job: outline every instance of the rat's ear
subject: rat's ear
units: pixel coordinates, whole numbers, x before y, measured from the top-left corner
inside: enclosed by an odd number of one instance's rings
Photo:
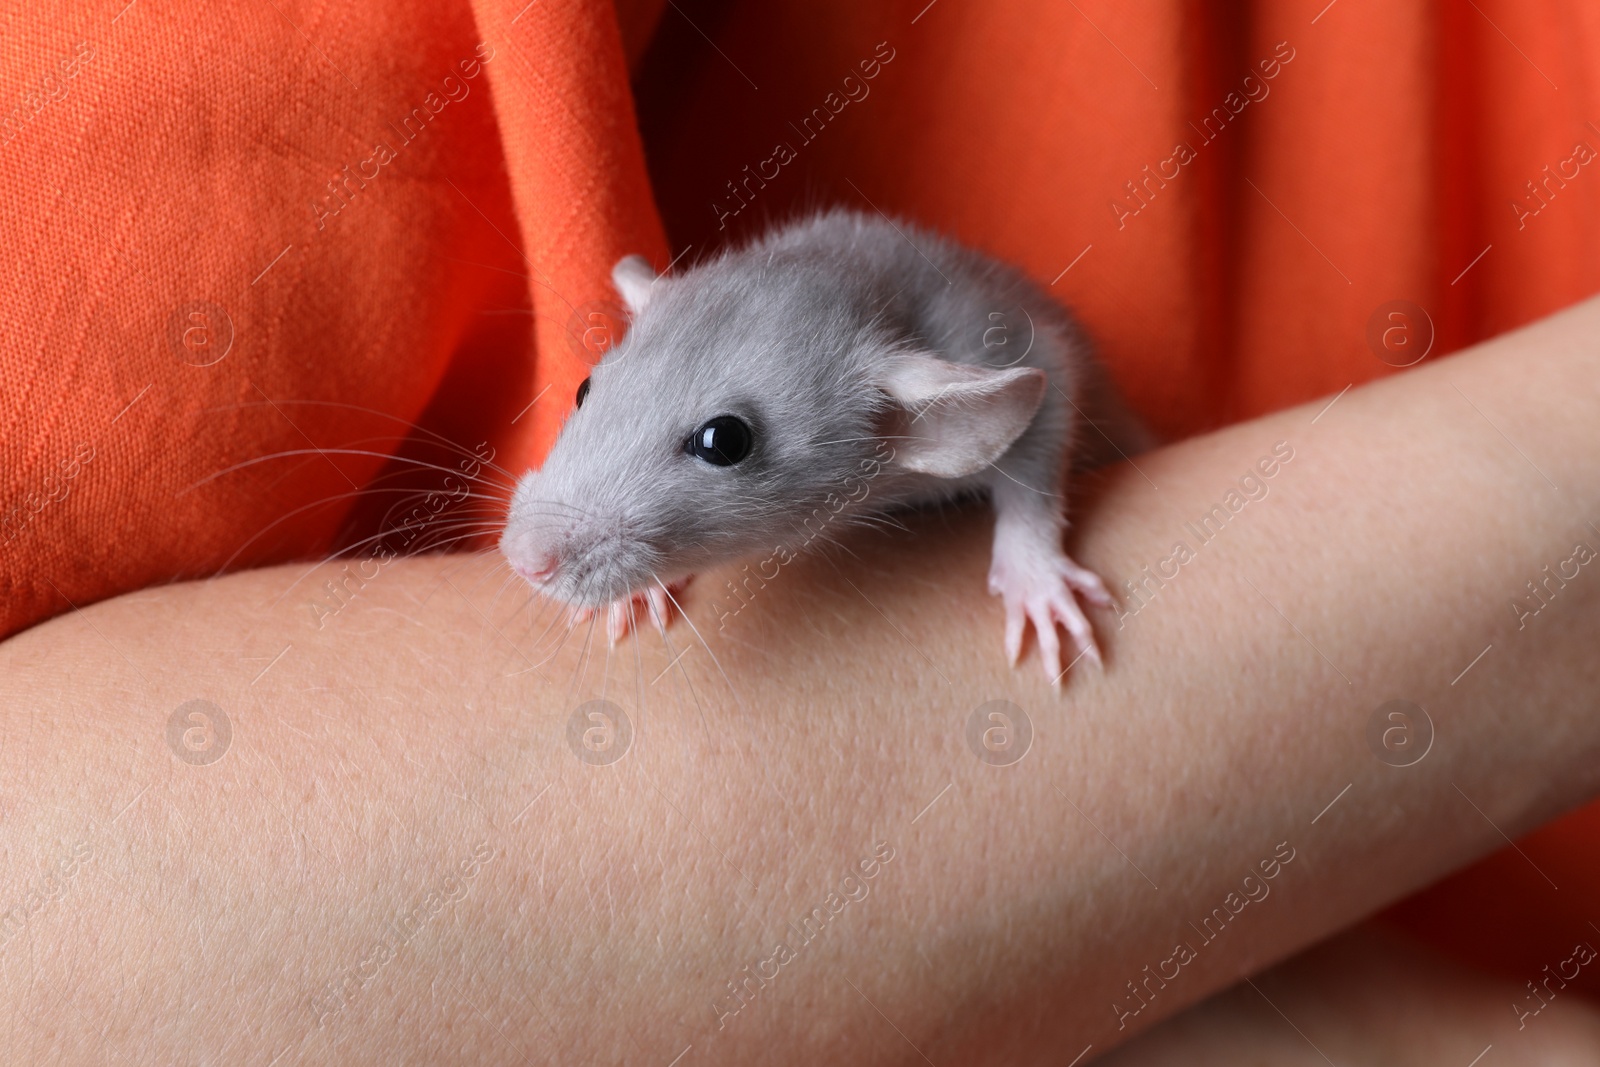
[[[622,297],[630,312],[637,315],[647,304],[657,275],[649,263],[643,256],[635,254],[627,256],[618,261],[612,272],[614,286]]]
[[[907,469],[953,479],[973,474],[997,460],[1026,429],[1041,404],[1048,381],[1044,371],[1024,366],[999,370],[950,362],[925,353],[896,354],[887,364],[876,384],[894,401],[885,431],[895,451],[893,462]]]

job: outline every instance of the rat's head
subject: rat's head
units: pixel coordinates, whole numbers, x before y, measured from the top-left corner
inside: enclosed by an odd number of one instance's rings
[[[817,523],[837,520],[909,470],[955,477],[984,467],[1009,445],[1038,407],[1044,375],[1023,368],[993,373],[899,350],[871,316],[863,316],[831,266],[794,262],[753,266],[748,253],[734,253],[673,278],[657,278],[640,256],[619,262],[613,278],[632,314],[632,327],[577,390],[576,405],[542,467],[520,480],[500,546],[514,569],[543,591],[571,604],[597,606],[712,565],[785,546],[795,550]],[[992,417],[997,395],[1013,414],[997,421]]]

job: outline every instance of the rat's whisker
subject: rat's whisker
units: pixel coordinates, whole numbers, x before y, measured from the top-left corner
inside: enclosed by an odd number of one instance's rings
[[[591,513],[585,509],[569,503],[546,498],[527,498],[521,502],[521,507],[547,507],[566,510],[587,518],[592,517]]]
[[[704,707],[693,684],[681,662],[682,654],[676,652],[668,634],[663,630],[662,637],[669,656],[669,672],[672,666],[676,666],[680,676],[689,692],[701,721],[707,743],[711,742],[712,736]],[[680,697],[679,708],[682,706]]]
[[[424,434],[435,443],[456,450],[463,455],[504,474],[513,485],[517,477],[501,466],[483,458],[463,445],[437,432],[400,416],[361,405],[337,401],[304,399],[300,400],[247,401],[205,409],[207,413],[253,407],[293,405],[332,407],[355,411],[394,421],[405,426],[414,432]],[[407,439],[398,436],[396,440]]]
[[[273,600],[269,606],[275,608],[308,577],[317,570],[372,542],[394,535],[395,531],[391,530],[369,536],[335,551],[324,558],[314,562],[283,590],[278,597]],[[399,558],[402,554],[397,552],[392,558]],[[377,556],[365,557],[373,561]],[[380,561],[380,567],[387,561]]]
[[[1059,496],[1057,492],[1037,489],[1019,480],[1006,472],[995,463],[990,463],[988,466],[1003,476],[1021,487],[1045,497],[1055,498]]]
[[[637,636],[637,625],[635,621],[635,637],[633,645],[635,673],[634,700],[635,713],[638,720],[635,734],[643,735],[645,726],[645,694],[643,684],[643,674],[642,655],[640,647],[641,641]],[[666,620],[661,620],[663,629]],[[650,610],[654,610],[653,605]]]
[[[209,585],[223,575],[250,545],[279,525],[307,511],[349,498],[359,497],[363,490],[353,490],[318,499],[293,509],[279,516],[264,526],[244,542],[204,581]]]
[[[488,576],[499,572],[503,572],[499,585],[486,612],[487,617],[492,620],[501,598],[505,593],[519,577],[510,567],[502,554],[495,553],[499,558],[498,562],[484,573],[470,588],[474,592],[478,585]],[[533,590],[529,586],[526,591],[531,598]],[[512,618],[517,613],[513,611]]]
[[[651,575],[696,637],[722,676],[741,711],[745,711],[744,702],[715,654],[670,589],[652,569]]]
[[[412,490],[409,495],[396,502],[387,509],[376,524],[381,531],[400,532],[429,527],[441,516],[480,518],[484,522],[502,523],[505,512],[492,501],[463,504],[469,498],[464,496],[456,500],[457,506],[429,509],[420,518],[415,512],[425,507],[433,493],[420,493]],[[409,503],[411,498],[421,496],[422,500],[412,509],[412,513],[403,520],[396,522],[395,515]]]
[[[287,450],[242,461],[216,472],[178,492],[175,496],[184,495],[230,473],[273,460],[295,456],[312,456],[348,455],[371,457],[387,460],[394,458],[390,454],[368,450],[336,448],[311,448]],[[464,472],[418,460],[401,457],[403,461],[412,463],[417,467],[439,471],[446,474],[465,477]]]
[[[508,495],[515,490],[515,481],[488,477],[481,471],[473,475],[458,466],[457,468],[436,468],[450,470],[451,474],[473,482],[479,482],[494,487],[502,493]],[[415,439],[409,437],[390,435],[377,435],[340,442],[339,448],[352,448],[386,442],[401,444]],[[389,456],[392,463],[425,466],[429,462],[397,452],[390,452]],[[488,465],[474,453],[467,453],[468,458],[472,459],[481,468]],[[391,477],[400,472],[391,472],[383,477]]]
[[[568,685],[566,703],[570,706],[574,701],[584,679],[587,675],[589,666],[592,661],[592,650],[595,631],[599,621],[599,610],[590,612],[587,620],[589,624],[573,667],[573,674]]]
[[[452,541],[473,537],[487,536],[495,532],[497,527],[487,524],[481,520],[462,520],[457,522],[432,526],[412,545],[406,546],[405,556],[431,554],[437,552],[437,546],[443,541],[436,535],[451,534]]]
[[[534,668],[539,668],[552,661],[565,645],[573,630],[574,625],[571,613],[555,601],[537,596],[530,586],[530,601],[536,597],[542,605],[540,612],[550,609],[550,620],[544,630],[534,642],[533,649],[535,654],[554,628],[564,620],[566,624],[558,640],[551,648],[548,655],[534,664]],[[540,617],[539,613],[532,613],[528,630],[530,633]]]
[[[841,438],[819,441],[808,442],[816,446],[823,446],[836,444],[876,442],[894,439],[910,439],[903,435],[871,434],[863,436]]]
[[[473,531],[469,531],[448,537],[440,538],[430,543],[425,550],[410,554],[415,556],[441,554],[438,550],[446,546],[477,537],[478,533]]]
[[[370,488],[333,494],[294,508],[272,520],[243,542],[205,581],[209,584],[225,573],[251,545],[280,525],[306,512],[347,499],[360,497],[366,494],[403,493],[418,496],[427,495],[420,491],[401,488]],[[327,562],[338,557],[336,553],[323,560]]]
[[[570,615],[553,601],[540,597],[536,591],[528,586],[527,597],[517,611],[527,610],[528,624],[523,632],[524,636],[531,635],[541,620],[548,616],[548,622],[533,643],[530,651],[535,656],[539,656],[541,647],[559,623],[566,624],[547,654],[531,663],[529,670],[539,670],[553,659],[564,645],[572,630]],[[507,676],[519,675],[528,671],[516,671]],[[537,600],[538,606],[533,608]]]
[[[448,471],[450,475],[464,479],[469,483],[479,483],[496,488],[502,493],[514,491],[514,483],[502,483],[478,474],[468,474],[465,470],[437,467],[417,458],[394,453],[385,453],[393,463]],[[344,441],[336,448],[347,449],[388,441],[403,442],[410,439],[386,434]],[[383,481],[403,476],[408,472],[404,467],[375,475],[370,484],[376,484]],[[332,451],[324,448],[323,453]]]

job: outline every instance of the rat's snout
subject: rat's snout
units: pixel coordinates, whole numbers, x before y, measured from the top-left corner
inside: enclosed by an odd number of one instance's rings
[[[554,576],[557,566],[557,561],[554,555],[539,555],[524,559],[511,557],[508,553],[508,558],[514,571],[530,582],[537,584],[545,582]]]
[[[501,552],[514,572],[536,586],[545,585],[555,577],[560,567],[567,530],[559,515],[547,506],[520,492],[513,499],[499,545]]]
[[[500,542],[501,551],[512,570],[544,594],[571,604],[591,606],[615,599],[639,584],[640,577],[628,563],[632,559],[628,539],[617,521],[592,514],[592,507],[582,509],[549,493],[549,487],[530,483],[528,490],[513,502]]]
[[[532,584],[542,586],[551,582],[558,574],[562,558],[563,531],[555,524],[548,521],[531,520],[526,516],[518,516],[514,511],[501,537],[500,548],[512,569]]]

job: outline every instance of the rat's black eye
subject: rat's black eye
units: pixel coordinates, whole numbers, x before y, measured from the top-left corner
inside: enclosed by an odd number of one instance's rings
[[[581,407],[590,389],[590,378],[585,378],[577,388],[575,398],[575,407]]]
[[[748,455],[753,443],[753,433],[746,423],[733,415],[722,415],[709,420],[692,434],[686,443],[686,451],[700,459],[718,466],[727,466],[738,463]]]

